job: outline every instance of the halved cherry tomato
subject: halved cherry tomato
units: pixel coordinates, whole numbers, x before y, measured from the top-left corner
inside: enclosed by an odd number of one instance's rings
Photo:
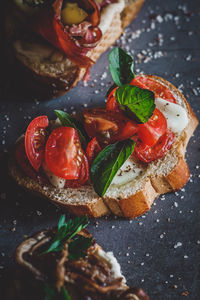
[[[85,124],[84,122],[85,129],[90,138],[96,137],[99,143],[106,144],[112,143],[129,138],[135,135],[137,131],[138,127],[136,123],[128,118],[120,112],[109,112],[104,108],[97,108],[88,110],[84,111]]]
[[[153,146],[166,131],[167,129],[167,121],[165,117],[159,109],[155,108],[153,115],[146,123],[142,124],[138,124],[138,136],[143,143],[148,145],[149,146]]]
[[[101,148],[95,136],[88,144],[86,150],[86,155],[88,159],[90,164],[92,163],[94,159],[101,150]]]
[[[83,161],[83,155],[84,155],[79,138],[77,131],[73,128],[69,127],[59,127],[52,131],[47,141],[45,151],[45,160],[48,167],[52,173],[59,177],[70,180],[74,179],[78,179],[80,175],[81,165]]]
[[[89,176],[89,165],[88,160],[85,154],[84,153],[79,176],[79,178],[75,180],[66,180],[65,186],[71,188],[79,188],[80,186],[84,185],[87,180],[88,180]]]
[[[175,137],[173,133],[168,129],[164,135],[160,137],[160,138],[155,145],[151,147],[147,145],[142,142],[138,141],[135,146],[133,154],[140,160],[146,163],[156,160],[163,157],[170,148],[171,148]]]
[[[27,157],[25,150],[25,146],[24,139],[16,144],[15,155],[17,163],[24,173],[29,177],[33,179],[38,181],[39,183],[43,184],[48,182],[45,176],[35,171],[31,165]]]
[[[129,83],[132,85],[134,85],[144,89],[148,89],[155,93],[155,97],[159,97],[173,103],[176,103],[176,101],[173,95],[169,89],[167,87],[153,79],[148,77],[149,76],[137,76]]]
[[[119,88],[117,87],[113,89],[108,96],[106,104],[106,107],[107,111],[111,111],[120,112],[121,110],[116,100],[115,95],[115,91]]]
[[[44,156],[44,152],[46,139],[47,137],[47,133],[45,129],[49,124],[48,117],[46,116],[39,116],[32,120],[27,129],[25,135],[25,146],[26,154],[33,168],[37,171],[38,171],[42,163]]]

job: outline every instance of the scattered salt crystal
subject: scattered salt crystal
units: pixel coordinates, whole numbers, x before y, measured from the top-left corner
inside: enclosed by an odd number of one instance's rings
[[[190,54],[186,57],[186,61],[191,61],[192,57],[192,55]]]
[[[156,20],[160,23],[164,22],[163,21],[162,15],[161,17],[159,14],[156,18]]]
[[[105,79],[107,76],[107,72],[104,72],[101,76],[101,80]]]
[[[182,246],[182,243],[180,242],[176,242],[178,243],[174,245],[174,247],[175,249]]]

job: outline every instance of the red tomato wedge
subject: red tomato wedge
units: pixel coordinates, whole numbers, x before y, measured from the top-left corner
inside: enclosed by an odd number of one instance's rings
[[[163,157],[169,149],[171,149],[173,142],[175,137],[173,133],[168,129],[164,135],[160,137],[160,138],[155,145],[151,147],[147,145],[142,142],[138,141],[136,144],[133,152],[136,157],[143,162],[148,163],[152,161],[156,160]]]
[[[48,117],[46,116],[39,116],[32,120],[27,129],[25,135],[25,146],[26,154],[33,168],[37,171],[38,171],[42,163],[44,156],[44,152],[46,139],[47,137],[47,133],[45,129],[49,124]]]
[[[148,89],[155,93],[155,97],[159,97],[170,102],[175,103],[176,103],[176,101],[173,95],[168,88],[155,80],[146,76],[136,76],[131,82],[130,84],[133,85],[137,86],[144,89]]]
[[[81,166],[80,172],[79,174],[79,178],[75,180],[66,180],[65,186],[69,188],[78,188],[85,184],[89,177],[89,165],[88,160],[85,154],[83,156],[83,160]]]
[[[101,148],[95,136],[88,144],[86,150],[86,155],[90,164],[92,163],[94,159],[101,150]]]
[[[85,124],[84,122],[85,129],[90,138],[96,137],[99,143],[106,144],[113,143],[117,141],[123,140],[133,136],[136,134],[138,128],[136,122],[131,120],[121,113],[113,112],[109,112],[103,108],[97,108],[93,109],[84,111]]]
[[[83,160],[83,155],[84,155],[79,138],[77,131],[73,128],[69,127],[59,127],[52,131],[47,141],[45,151],[45,160],[47,165],[51,172],[57,176],[65,179],[70,180],[78,179],[80,175],[81,167]]]
[[[143,143],[149,146],[153,146],[166,131],[167,129],[167,121],[165,117],[160,111],[159,109],[155,108],[153,115],[146,123],[142,124],[138,124],[138,136]]]
[[[113,89],[110,93],[107,99],[106,106],[107,111],[109,111],[120,112],[121,110],[116,100],[115,95],[115,91],[119,88],[117,87]]]

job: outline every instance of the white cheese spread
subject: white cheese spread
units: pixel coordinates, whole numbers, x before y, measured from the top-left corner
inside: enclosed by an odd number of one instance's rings
[[[65,184],[66,180],[55,175],[50,171],[45,162],[43,162],[42,167],[46,175],[49,180],[49,181],[54,187],[59,188],[64,188],[65,186]]]
[[[113,280],[117,278],[123,278],[123,281],[125,284],[126,280],[124,276],[123,276],[121,272],[121,268],[116,258],[114,257],[113,252],[106,252],[101,249],[102,248],[97,248],[97,255],[101,258],[108,262],[111,268],[111,275]]]
[[[165,117],[167,121],[168,128],[174,133],[181,133],[182,129],[183,131],[187,125],[189,121],[187,113],[185,109],[181,106],[177,104],[173,103],[172,103],[161,98],[156,98],[155,101],[156,107],[162,112]]]
[[[142,170],[142,169],[137,166],[137,164],[135,164],[131,158],[132,157],[129,157],[118,171],[114,178],[113,177],[112,185],[117,185],[117,186],[125,184],[134,180],[135,179],[141,174]]]
[[[115,14],[117,13],[121,13],[125,6],[125,1],[123,0],[118,0],[117,2],[109,4],[104,8],[102,9],[100,23],[98,27],[101,29],[102,33],[103,34],[107,31],[112,21]]]

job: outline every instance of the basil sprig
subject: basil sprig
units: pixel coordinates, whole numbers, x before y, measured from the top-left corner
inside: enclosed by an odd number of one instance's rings
[[[60,292],[54,287],[48,284],[45,284],[44,291],[44,300],[71,300],[71,298],[68,293],[64,286],[62,286]]]
[[[129,139],[109,145],[102,150],[97,156],[94,160],[90,171],[91,175],[91,179],[94,189],[99,196],[103,196],[106,192],[112,181],[117,172],[124,163],[132,153],[134,149],[135,142]]]
[[[59,119],[62,125],[62,126],[66,126],[71,127],[77,130],[78,134],[80,138],[80,140],[84,147],[85,145],[86,147],[87,142],[84,129],[83,130],[83,126],[80,125],[77,120],[67,113],[63,111],[59,110],[54,110],[55,113]]]
[[[84,228],[89,224],[89,219],[85,216],[78,217],[74,219],[69,219],[66,223],[65,219],[65,215],[62,215],[60,218],[55,236],[49,248],[42,253],[43,254],[51,252],[58,252],[62,250],[63,248],[65,243],[69,240],[71,240],[69,244],[69,258],[77,257],[75,258],[77,259],[80,257],[84,257],[86,253],[86,251],[92,244],[92,238],[78,237],[80,236],[77,237],[73,240],[72,239],[76,236],[76,234]],[[71,242],[73,244],[70,246]]]
[[[120,106],[120,107],[128,116],[129,117],[140,123],[144,123],[147,122],[152,115],[155,108],[154,100],[155,98],[154,93],[151,91],[146,89],[142,89],[138,87],[127,84],[118,88],[115,93],[116,99],[116,100]]]
[[[124,84],[130,83],[131,80],[135,77],[134,72],[134,62],[131,56],[127,54],[124,50],[118,47],[116,47],[110,52],[108,57],[110,62],[109,67],[111,75],[113,79],[113,80],[117,86],[120,86]]]

